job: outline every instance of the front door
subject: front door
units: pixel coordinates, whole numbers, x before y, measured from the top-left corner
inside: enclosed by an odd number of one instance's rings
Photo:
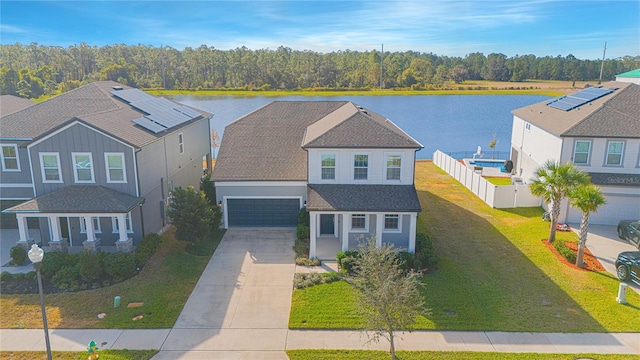
[[[334,235],[334,214],[321,214],[320,217],[320,235]]]
[[[69,231],[68,218],[66,217],[60,217],[59,220],[59,224],[62,238],[67,239],[67,242],[71,241],[70,240],[70,235]]]

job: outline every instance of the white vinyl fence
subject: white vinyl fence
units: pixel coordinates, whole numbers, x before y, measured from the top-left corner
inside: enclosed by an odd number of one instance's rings
[[[477,196],[489,205],[494,208],[532,207],[541,205],[541,201],[539,197],[532,195],[528,185],[504,185],[498,186],[491,183],[485,179],[478,173],[451,157],[438,150],[433,155],[433,160],[434,164],[442,169],[470,190]]]

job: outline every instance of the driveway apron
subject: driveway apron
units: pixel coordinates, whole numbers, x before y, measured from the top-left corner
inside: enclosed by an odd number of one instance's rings
[[[194,289],[176,323],[162,346],[161,351],[154,359],[229,358],[238,359],[255,357],[257,352],[261,353],[260,358],[286,359],[285,349],[292,290],[292,281],[295,270],[293,246],[295,238],[295,229],[238,228],[227,231]]]

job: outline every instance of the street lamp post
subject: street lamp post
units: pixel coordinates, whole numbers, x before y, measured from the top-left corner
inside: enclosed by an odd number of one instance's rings
[[[31,248],[28,252],[28,256],[33,264],[37,274],[37,278],[39,290],[41,309],[44,328],[47,357],[48,360],[52,360],[51,348],[50,345],[45,307],[41,274],[40,270],[42,261],[44,256],[44,252],[37,244],[33,244]]]

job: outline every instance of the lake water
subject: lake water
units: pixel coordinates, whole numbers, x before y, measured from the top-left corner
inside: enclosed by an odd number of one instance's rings
[[[515,109],[548,99],[548,96],[530,95],[457,95],[393,96],[337,96],[333,97],[313,96],[251,97],[229,96],[204,96],[178,95],[166,97],[176,101],[214,114],[211,126],[222,139],[224,127],[233,121],[273,101],[351,101],[390,119],[425,147],[416,154],[417,158],[430,159],[434,151],[438,149],[445,152],[467,151],[473,154],[480,145],[485,156],[492,153],[489,145],[495,131],[497,142],[495,152],[509,152],[513,116],[510,112]]]

